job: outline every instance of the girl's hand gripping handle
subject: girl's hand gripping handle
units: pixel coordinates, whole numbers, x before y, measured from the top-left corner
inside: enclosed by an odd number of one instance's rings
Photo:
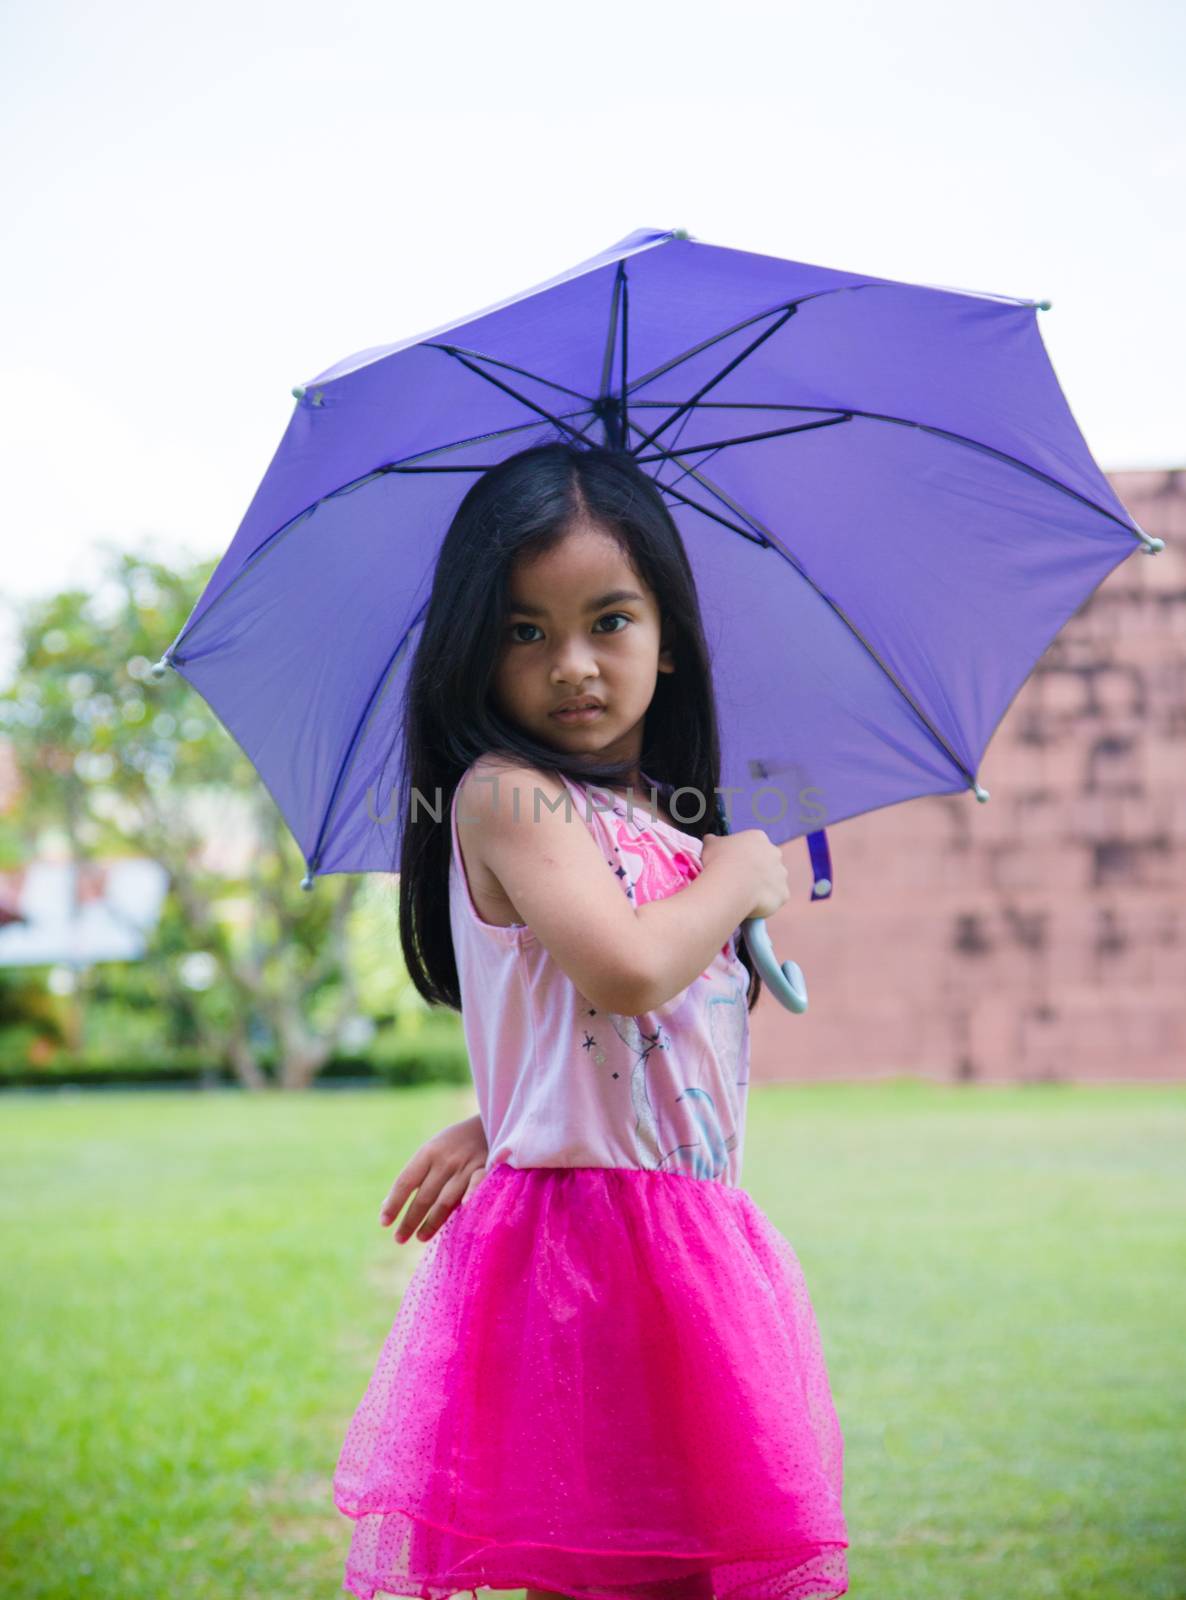
[[[730,836],[723,807],[718,800],[717,812],[721,835],[709,834],[704,837],[702,859],[705,868],[714,855],[724,856],[728,853],[731,864],[753,873],[753,908],[740,927],[754,965],[767,986],[785,1008],[796,1014],[805,1013],[808,1003],[807,991],[802,969],[790,959],[779,964],[764,921],[790,897],[785,865],[778,849],[761,829],[749,829]]]

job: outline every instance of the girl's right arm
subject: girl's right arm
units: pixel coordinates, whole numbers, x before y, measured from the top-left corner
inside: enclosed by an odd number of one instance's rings
[[[634,912],[648,940],[652,958],[652,989],[638,1010],[652,1011],[683,990],[706,968],[721,945],[746,918],[771,916],[790,897],[787,870],[779,849],[760,828],[727,835],[707,834],[702,841],[701,873],[677,893],[639,906]]]
[[[770,914],[789,897],[786,872],[779,850],[760,829],[704,839],[701,874],[679,892],[635,908],[615,881],[575,802],[561,782],[532,768],[481,758],[463,787],[456,811],[467,849],[498,881],[519,919],[528,926],[578,988],[601,1010],[631,1016],[657,1008],[685,988],[710,964],[716,951],[747,916]]]

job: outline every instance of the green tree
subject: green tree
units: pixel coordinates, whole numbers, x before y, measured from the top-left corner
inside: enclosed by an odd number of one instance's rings
[[[12,683],[0,696],[0,729],[9,737],[24,787],[17,823],[30,854],[47,826],[60,830],[74,859],[146,854],[165,867],[171,884],[166,909],[147,956],[158,978],[163,1044],[196,1043],[230,1065],[247,1088],[271,1084],[262,1064],[264,1054],[276,1057],[276,1083],[289,1088],[307,1087],[357,1018],[358,1002],[348,951],[348,927],[361,876],[340,874],[319,881],[313,895],[299,889],[305,866],[297,845],[252,765],[196,692],[176,674],[153,680],[150,667],[180,630],[213,569],[210,563],[175,571],[153,558],[105,543],[103,580],[93,593],[71,588],[18,606],[19,656]],[[66,1037],[77,1045],[83,1037],[85,988],[78,995]],[[230,840],[240,844],[238,870],[210,858]]]

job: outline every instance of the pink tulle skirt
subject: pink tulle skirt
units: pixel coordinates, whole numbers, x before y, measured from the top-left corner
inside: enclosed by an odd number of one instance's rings
[[[799,1600],[847,1593],[846,1530],[841,1504],[843,1443],[809,1292],[793,1248],[743,1189],[672,1172],[614,1167],[515,1167],[499,1162],[424,1247],[368,1385],[348,1428],[334,1477],[334,1504],[353,1521],[343,1589],[365,1600],[377,1592],[439,1600],[466,1590],[538,1587],[583,1600]]]

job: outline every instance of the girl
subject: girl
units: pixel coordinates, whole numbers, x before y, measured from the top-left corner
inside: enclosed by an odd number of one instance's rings
[[[407,1167],[383,1206],[385,1222],[422,1181],[426,1244],[343,1444],[333,1483],[337,1508],[354,1520],[343,1588],[365,1600],[377,1591],[436,1600],[480,1587],[591,1600],[798,1600],[847,1592],[846,1531],[841,1505],[843,1444],[812,1306],[794,1250],[740,1185],[749,1061],[748,1015],[761,986],[737,933],[745,917],[771,915],[789,896],[781,853],[760,829],[728,834],[716,798],[721,766],[711,671],[690,563],[658,488],[627,452],[557,442],[534,446],[485,471],[464,496],[443,543],[405,701],[403,767],[410,797],[400,855],[400,935],[411,978],[428,1001],[460,1009],[480,1111],[482,1149],[458,1123]]]

